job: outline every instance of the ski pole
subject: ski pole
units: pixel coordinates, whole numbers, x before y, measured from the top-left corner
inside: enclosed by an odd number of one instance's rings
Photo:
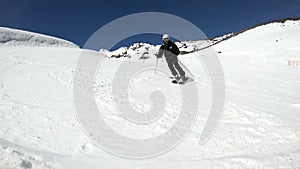
[[[194,76],[188,68],[187,70],[187,67],[178,59],[179,64],[191,75],[194,77]]]
[[[156,72],[158,64],[158,57],[156,61],[155,72],[154,72],[156,75]]]

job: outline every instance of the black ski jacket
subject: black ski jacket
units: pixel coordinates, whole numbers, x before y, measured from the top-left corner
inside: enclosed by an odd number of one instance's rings
[[[179,49],[176,44],[169,40],[167,44],[165,44],[161,45],[160,50],[159,48],[158,56],[156,57],[161,58],[164,53],[165,57],[169,58],[171,57],[178,56],[180,53]]]

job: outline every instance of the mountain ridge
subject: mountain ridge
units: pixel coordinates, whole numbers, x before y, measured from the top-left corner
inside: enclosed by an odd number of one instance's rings
[[[66,40],[61,38],[31,31],[28,31],[15,28],[3,27],[0,26],[0,46],[20,46],[18,45],[25,46],[43,46],[62,47],[81,48],[80,46],[71,41]],[[255,25],[245,29],[243,29],[239,31],[228,33],[222,36],[217,36],[213,38],[209,38],[206,40],[197,40],[192,42],[201,41],[209,41],[212,43],[209,45],[204,47],[203,49],[211,46],[221,42],[222,41],[229,39],[247,31],[254,29],[258,27],[274,23],[283,23],[287,21],[299,21],[300,17],[291,17],[287,18],[282,18],[261,23]],[[190,48],[189,50],[183,50],[182,54],[190,53],[191,52]],[[182,41],[182,47],[186,47],[184,43],[189,41]],[[101,49],[102,52],[107,49]],[[132,44],[129,46],[133,46],[136,44]],[[120,57],[118,53],[116,57]],[[107,54],[109,52],[103,52]],[[126,47],[120,47],[123,48],[128,48]],[[141,42],[144,44],[146,43]],[[202,50],[202,48],[199,49]],[[116,51],[120,49],[115,50]]]

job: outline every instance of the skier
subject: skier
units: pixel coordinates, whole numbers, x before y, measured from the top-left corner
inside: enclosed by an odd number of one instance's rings
[[[179,64],[177,56],[178,56],[180,52],[178,47],[177,47],[175,43],[170,40],[170,36],[168,34],[164,34],[162,37],[163,43],[160,48],[158,53],[157,58],[162,58],[162,55],[164,55],[169,68],[171,72],[175,79],[176,80],[171,82],[176,83],[178,83],[176,82],[183,83],[185,80],[185,73]],[[175,69],[176,67],[176,71]],[[177,74],[179,73],[179,75]],[[178,70],[178,73],[177,72]]]

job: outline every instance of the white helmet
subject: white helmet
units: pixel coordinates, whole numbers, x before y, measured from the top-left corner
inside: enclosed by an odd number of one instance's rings
[[[162,40],[167,39],[171,38],[170,37],[168,34],[164,34],[162,37]]]

